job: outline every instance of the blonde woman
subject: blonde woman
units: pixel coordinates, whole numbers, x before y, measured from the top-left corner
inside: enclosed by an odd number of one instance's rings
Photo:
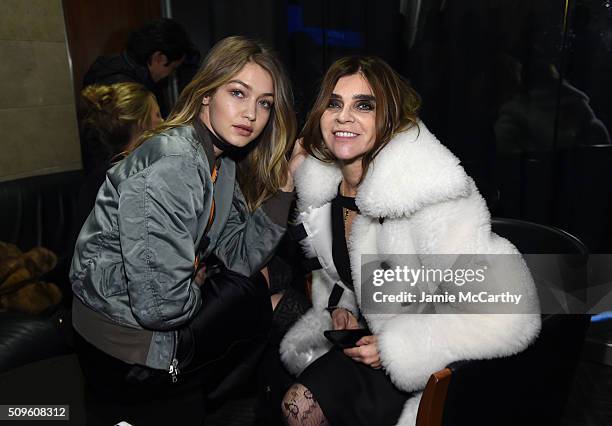
[[[84,168],[87,175],[99,175],[107,169],[113,157],[123,151],[128,145],[133,149],[144,131],[152,129],[162,121],[159,105],[154,94],[142,84],[133,82],[122,82],[122,83],[91,85],[84,88],[81,92],[79,110],[80,134],[82,142]]]
[[[128,82],[109,85],[91,85],[81,91],[81,133],[90,145],[91,150],[101,153],[102,162],[95,167],[88,173],[79,193],[79,201],[77,209],[77,234],[92,208],[99,188],[104,181],[106,172],[112,163],[116,162],[136,148],[144,131],[150,130],[162,122],[160,111],[155,95],[141,84]]]
[[[269,326],[271,307],[267,288],[247,278],[266,264],[284,232],[293,192],[293,181],[286,155],[296,134],[289,81],[277,59],[262,45],[242,37],[229,37],[214,45],[198,73],[181,94],[167,121],[141,138],[142,144],[108,172],[93,209],[79,236],[70,273],[74,293],[73,320],[83,372],[94,403],[89,408],[106,421],[126,420],[138,424],[172,424],[179,414],[181,424],[201,424],[202,396],[223,393],[217,386],[243,365],[247,356],[259,351]]]

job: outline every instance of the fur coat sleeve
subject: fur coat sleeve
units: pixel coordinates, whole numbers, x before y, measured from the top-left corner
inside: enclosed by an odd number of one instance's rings
[[[408,391],[422,390],[431,374],[458,360],[483,359],[507,356],[524,350],[540,331],[540,317],[537,297],[530,272],[516,249],[511,243],[491,232],[489,215],[485,203],[472,183],[471,194],[466,197],[433,205],[414,215],[411,228],[412,240],[419,250],[421,262],[429,267],[450,268],[454,265],[435,263],[446,262],[454,256],[446,255],[441,258],[435,255],[440,253],[451,254],[479,253],[494,255],[476,258],[480,265],[464,264],[462,268],[486,267],[488,277],[485,290],[492,293],[508,291],[523,295],[525,300],[515,314],[496,313],[494,305],[489,313],[485,313],[477,307],[478,311],[470,313],[468,305],[443,307],[437,310],[441,314],[400,314],[386,320],[366,317],[376,331],[382,363],[394,384],[399,388]],[[387,238],[387,249],[392,253],[398,253],[399,247],[391,248],[392,240]],[[457,287],[452,282],[439,290],[452,292]],[[406,224],[396,223],[394,232]]]

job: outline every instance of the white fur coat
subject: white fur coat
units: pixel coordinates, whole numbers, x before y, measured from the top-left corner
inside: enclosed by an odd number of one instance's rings
[[[398,135],[381,151],[370,167],[355,197],[361,213],[354,220],[348,243],[355,292],[345,289],[339,305],[359,313],[361,290],[361,254],[376,254],[392,258],[392,254],[419,254],[424,260],[427,254],[460,254],[465,253],[518,254],[516,248],[506,240],[491,232],[489,213],[482,197],[453,154],[446,148],[421,124]],[[457,360],[482,359],[505,356],[523,351],[537,335],[540,328],[537,297],[531,275],[519,255],[515,263],[507,260],[488,266],[505,279],[502,284],[526,295],[525,314],[467,314],[451,310],[446,314],[431,314],[363,315],[378,340],[380,356],[384,370],[399,389],[416,393],[407,402],[397,425],[414,426],[422,391],[430,375]],[[340,169],[336,165],[323,163],[309,156],[301,166],[296,177],[299,213],[296,221],[303,223],[308,236],[301,242],[308,257],[317,257],[323,268],[313,272],[312,294],[313,308],[302,317],[287,334],[281,344],[281,358],[291,373],[298,374],[332,347],[322,332],[332,328],[331,318],[325,307],[334,284],[342,285],[332,259],[331,220],[331,200],[336,196],[341,177]]]

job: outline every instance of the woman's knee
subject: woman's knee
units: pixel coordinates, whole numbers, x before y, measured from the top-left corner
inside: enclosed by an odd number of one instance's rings
[[[287,424],[291,426],[296,425],[306,426],[315,425],[327,425],[328,423],[319,405],[315,399],[312,393],[308,388],[301,384],[296,383],[286,392],[281,405],[281,409]]]
[[[298,383],[294,383],[286,392],[281,403],[281,409],[284,417],[288,419],[297,415],[298,409],[297,402],[298,394],[301,394],[301,388],[306,389],[304,386]]]

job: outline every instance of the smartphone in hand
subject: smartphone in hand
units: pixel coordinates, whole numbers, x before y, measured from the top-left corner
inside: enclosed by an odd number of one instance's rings
[[[324,331],[324,336],[332,343],[337,347],[343,349],[355,347],[357,342],[363,337],[371,334],[370,330],[362,329],[344,329],[342,330],[328,330]]]

